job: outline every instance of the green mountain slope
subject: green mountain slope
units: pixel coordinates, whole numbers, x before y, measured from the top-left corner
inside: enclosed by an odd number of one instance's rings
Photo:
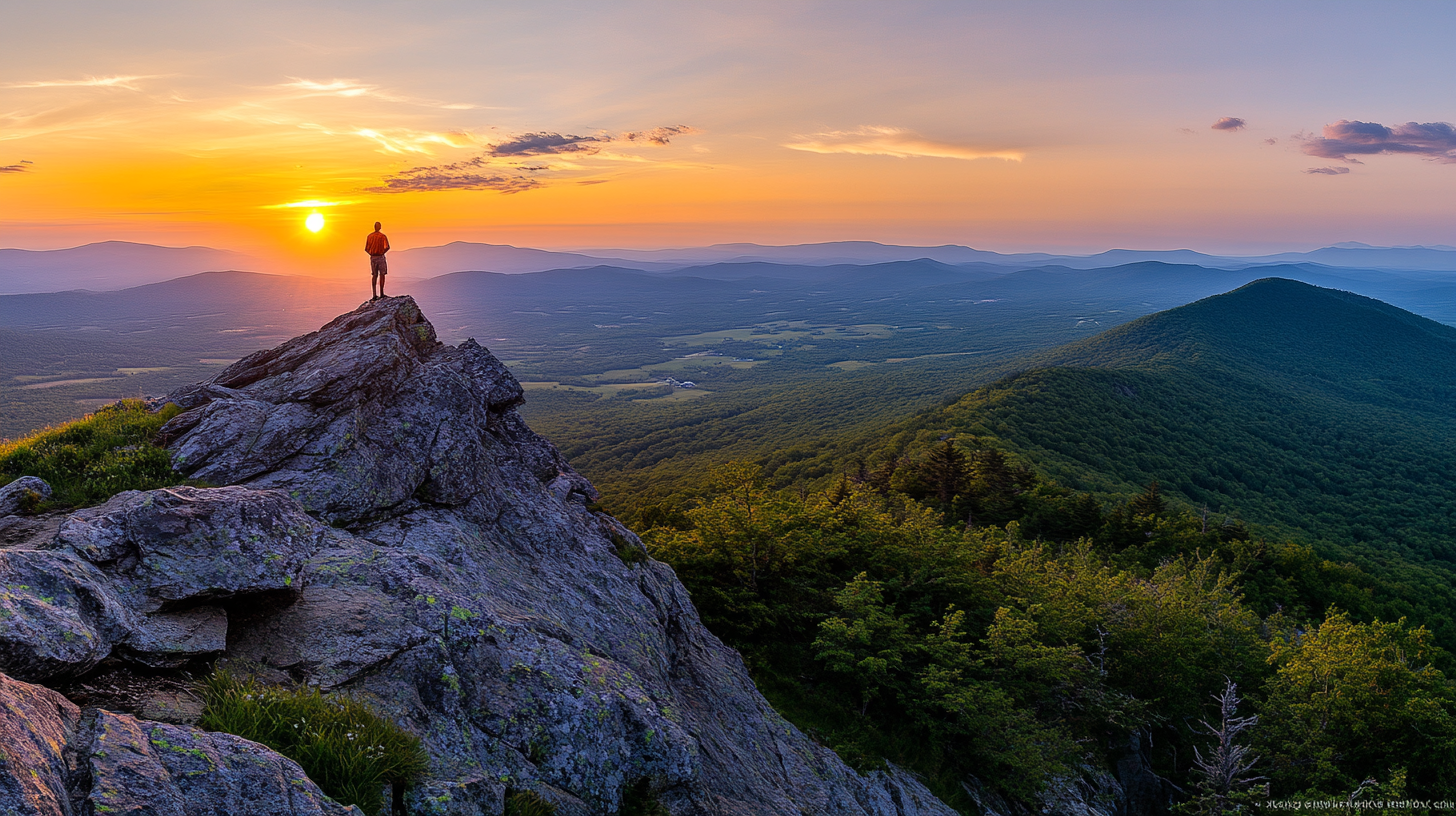
[[[1344,544],[1372,544],[1413,555],[1456,561],[1456,492],[1456,330],[1364,297],[1285,280],[1266,278],[1225,294],[1137,320],[1098,336],[1033,357],[1032,368],[981,389],[915,422],[913,437],[950,431],[995,438],[1062,483],[1080,489],[1125,493],[1153,480],[1192,504],[1235,513],[1248,520]]]

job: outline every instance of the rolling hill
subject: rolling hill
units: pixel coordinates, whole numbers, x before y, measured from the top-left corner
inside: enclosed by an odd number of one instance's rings
[[[1309,537],[1456,562],[1456,498],[1451,491],[1456,462],[1456,330],[1369,298],[1282,279],[1267,279],[1178,308],[1141,318],[1092,338],[1035,355],[1026,368],[913,422],[912,437],[949,432],[996,439],[1069,487],[1126,494],[1154,480],[1183,501]]]

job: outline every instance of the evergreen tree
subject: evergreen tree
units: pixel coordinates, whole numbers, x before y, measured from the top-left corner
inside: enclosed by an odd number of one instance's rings
[[[1162,496],[1158,480],[1153,480],[1146,487],[1143,493],[1131,500],[1130,505],[1135,514],[1139,516],[1160,516],[1166,511],[1166,501]]]

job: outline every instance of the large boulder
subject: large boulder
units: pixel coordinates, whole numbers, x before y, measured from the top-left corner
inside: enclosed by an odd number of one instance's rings
[[[29,681],[84,674],[112,655],[155,668],[177,667],[200,658],[221,655],[227,646],[228,606],[248,608],[256,599],[291,599],[299,593],[304,564],[335,532],[305,514],[299,504],[276,492],[234,487],[211,489],[179,488],[120,494],[103,505],[79,511],[62,521],[52,540],[0,549],[0,670]]]
[[[52,488],[43,480],[33,476],[22,476],[0,487],[0,518],[22,512],[28,504],[52,497]]]

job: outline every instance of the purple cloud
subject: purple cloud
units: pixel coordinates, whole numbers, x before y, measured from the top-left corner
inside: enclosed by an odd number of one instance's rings
[[[545,186],[542,179],[530,174],[551,170],[550,165],[542,163],[523,164],[535,157],[558,155],[590,156],[600,152],[605,144],[613,142],[645,142],[655,145],[667,145],[674,136],[699,132],[690,126],[680,125],[618,134],[603,133],[587,136],[542,132],[520,134],[491,146],[481,155],[452,164],[416,167],[385,177],[380,185],[366,188],[364,192],[393,193],[457,190],[492,190],[508,194],[521,192]],[[601,183],[596,180],[579,183]]]
[[[522,134],[495,145],[489,149],[488,154],[495,157],[514,157],[577,153],[592,154],[599,152],[604,144],[616,141],[642,141],[661,146],[667,145],[674,136],[697,132],[694,128],[684,125],[665,127],[659,127],[644,131],[627,132],[617,135],[604,133],[590,136],[564,135],[558,133],[542,132]]]
[[[23,160],[17,164],[6,166],[0,166],[0,174],[17,173],[29,172],[33,163],[27,160]]]
[[[1246,128],[1246,120],[1236,117],[1221,117],[1216,122],[1211,125],[1211,129],[1223,131],[1237,131]]]
[[[1264,144],[1272,146],[1277,144],[1278,141],[1277,138],[1270,137],[1263,140]]]
[[[488,152],[490,156],[501,157],[532,156],[571,153],[596,153],[601,149],[600,143],[613,141],[610,135],[587,136],[565,135],[555,133],[539,132],[523,134],[507,140],[491,147]]]
[[[1330,175],[1341,175],[1350,173],[1350,168],[1343,166],[1336,166],[1332,167],[1326,167],[1310,168],[1302,171],[1307,174]]]
[[[644,141],[661,146],[669,144],[671,138],[675,136],[697,133],[697,129],[684,125],[659,127],[645,131],[624,133],[620,138],[629,141]]]
[[[1416,155],[1440,163],[1456,163],[1456,127],[1449,123],[1422,123],[1410,122],[1389,127],[1377,123],[1346,120],[1340,120],[1332,124],[1325,125],[1321,137],[1303,137],[1303,153],[1312,156],[1359,164],[1354,155],[1403,154]]]
[[[451,190],[493,190],[508,194],[521,192],[542,186],[538,180],[527,176],[492,171],[483,157],[477,157],[449,165],[415,167],[385,178],[380,186],[366,188],[367,192],[386,193],[425,192]],[[539,168],[524,168],[532,171]]]

